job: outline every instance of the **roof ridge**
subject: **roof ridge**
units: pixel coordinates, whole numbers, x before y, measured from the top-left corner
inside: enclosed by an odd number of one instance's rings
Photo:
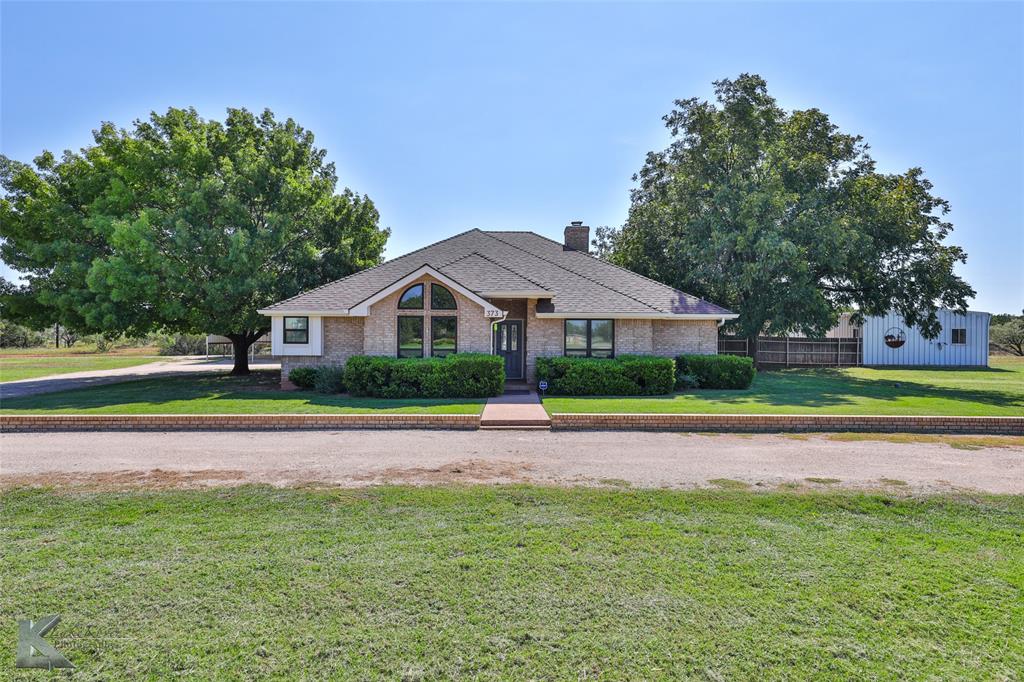
[[[397,257],[393,259],[382,262],[374,266],[357,271],[345,276],[303,291],[293,296],[274,303],[266,308],[271,309],[280,305],[324,288],[331,285],[344,281],[358,275],[372,271],[389,264],[394,263],[425,250],[474,231],[483,232],[478,228],[472,228],[461,233],[456,234]]]
[[[593,255],[588,252],[574,251],[574,252],[615,268],[631,274],[682,295],[697,299],[697,301],[705,303],[724,310],[728,310],[718,305],[707,300],[658,281],[629,269],[618,265]],[[562,246],[562,244],[544,235],[533,232],[529,232],[535,235],[558,246]],[[485,235],[488,232],[482,231]]]
[[[593,283],[632,300],[650,309],[662,313],[670,312],[650,304],[631,295],[601,282],[599,282],[584,274],[571,269],[533,252],[528,249],[509,243],[487,232],[483,233],[500,242],[522,251]],[[559,244],[537,233],[526,231],[530,234],[534,234],[555,244]]]

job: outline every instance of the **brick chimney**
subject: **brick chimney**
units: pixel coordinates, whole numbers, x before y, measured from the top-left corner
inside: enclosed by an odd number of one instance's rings
[[[589,226],[583,225],[583,221],[572,221],[570,225],[565,227],[564,234],[564,250],[574,250],[589,253]]]

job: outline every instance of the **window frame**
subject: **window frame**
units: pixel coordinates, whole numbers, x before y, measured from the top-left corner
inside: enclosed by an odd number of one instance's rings
[[[310,325],[308,316],[282,316],[282,344],[287,345],[309,345],[309,329]],[[296,320],[300,319],[305,321],[305,329],[288,329],[288,320]],[[295,332],[304,332],[305,336],[305,341],[289,341],[288,331]]]
[[[424,316],[420,315],[398,315],[396,322],[396,358],[402,359],[415,358],[424,358],[426,341]],[[401,338],[401,319],[412,319],[420,321],[421,329],[420,338],[421,336],[421,344],[419,350],[419,355],[402,355]]]
[[[398,310],[424,310],[425,306],[425,301],[426,289],[423,282],[418,282],[407,287],[402,293],[399,298],[396,306]],[[419,306],[403,306],[403,300],[408,292],[418,287],[420,290],[420,302]]]
[[[458,352],[458,315],[437,315],[430,318],[431,357],[436,357],[443,358]],[[446,351],[444,355],[436,355],[434,343],[435,343],[434,328],[435,321],[440,319],[447,320],[453,320],[455,325],[454,332],[454,347],[451,351]]]
[[[611,318],[566,318],[563,322],[563,356],[568,357],[580,357],[600,359],[614,359],[615,355],[615,319]],[[594,321],[599,322],[609,322],[611,325],[611,348],[606,351],[610,353],[607,357],[594,357],[592,325]],[[577,349],[569,349],[567,346],[567,327],[570,322],[586,322],[586,347],[585,351]],[[605,352],[606,349],[597,349],[601,352]]]
[[[951,333],[951,345],[967,345],[967,328],[952,328]],[[962,340],[958,341],[957,338],[957,332],[960,332],[962,336]]]
[[[451,311],[458,311],[458,304],[454,293],[447,287],[437,282],[430,282],[430,310]],[[441,289],[446,292],[452,298],[452,307],[438,307],[435,303],[435,289]]]

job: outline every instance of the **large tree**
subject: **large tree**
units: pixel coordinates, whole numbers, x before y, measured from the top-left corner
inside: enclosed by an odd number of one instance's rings
[[[76,153],[68,151],[59,159],[45,151],[30,165],[0,157],[0,183],[5,195],[0,202],[0,257],[23,274],[28,284],[3,294],[4,313],[35,327],[56,322],[81,332],[141,334],[156,329],[190,333],[218,333],[233,340],[236,374],[248,373],[247,350],[268,328],[268,320],[256,312],[258,308],[380,262],[388,235],[371,200],[348,189],[336,194],[337,175],[310,133],[290,119],[279,123],[269,110],[258,116],[244,109],[229,109],[225,122],[202,119],[194,109],[171,109],[123,130],[107,122],[94,132],[94,144]]]
[[[937,305],[962,309],[974,292],[954,271],[954,265],[966,259],[963,249],[942,243],[953,227],[945,218],[949,203],[931,193],[932,186],[918,167],[901,174],[879,174],[861,137],[843,133],[818,109],[784,111],[768,93],[764,79],[745,73],[736,79],[715,82],[716,103],[694,99],[680,100],[664,119],[673,139],[666,150],[650,153],[637,177],[628,219],[622,230],[598,230],[598,252],[606,258],[655,279],[729,307],[741,315],[733,327],[746,338],[797,331],[819,335],[836,323],[840,312],[852,309],[865,316],[895,310],[930,337],[938,333]]]

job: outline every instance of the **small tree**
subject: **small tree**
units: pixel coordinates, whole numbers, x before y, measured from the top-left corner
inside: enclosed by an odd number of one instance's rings
[[[993,325],[990,330],[990,338],[992,342],[1001,348],[1014,355],[1020,356],[1024,356],[1024,316],[998,325]]]
[[[736,79],[715,82],[716,104],[694,98],[680,101],[664,119],[673,139],[667,150],[650,153],[638,175],[627,222],[621,230],[598,230],[597,251],[613,262],[680,289],[705,297],[741,314],[733,327],[749,339],[764,333],[784,334],[794,330],[817,336],[835,324],[841,311],[855,308],[862,315],[881,314],[893,309],[931,338],[941,330],[936,313],[938,305],[962,309],[974,292],[952,269],[967,258],[961,248],[942,243],[953,227],[943,218],[949,203],[931,193],[932,186],[918,167],[896,175],[878,173],[861,137],[843,133],[818,109],[786,111],[777,105],[760,76],[745,74]]]
[[[257,117],[245,109],[229,109],[225,123],[201,119],[194,109],[170,109],[124,130],[106,122],[94,134],[95,144],[76,153],[65,152],[60,161],[46,151],[34,160],[35,168],[0,156],[0,183],[7,195],[0,201],[0,257],[27,276],[28,284],[3,295],[5,311],[36,327],[56,322],[79,331],[140,336],[154,330],[196,334],[217,333],[230,338],[234,347],[234,374],[248,374],[247,348],[268,329],[268,320],[256,312],[259,308],[380,262],[388,231],[378,228],[379,216],[371,200],[347,189],[336,195],[336,172],[310,134],[290,119],[279,123],[269,110]]]

